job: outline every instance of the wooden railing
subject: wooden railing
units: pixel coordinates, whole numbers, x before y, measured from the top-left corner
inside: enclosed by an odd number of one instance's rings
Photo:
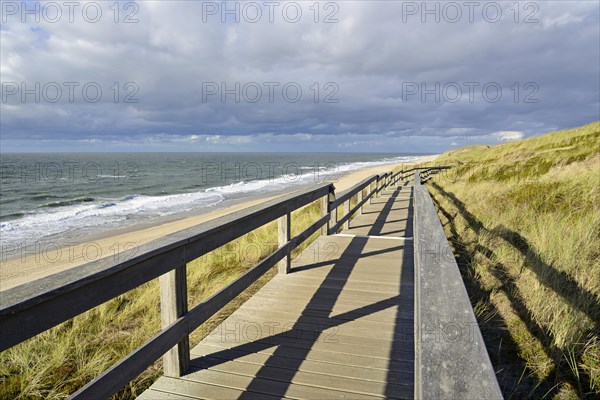
[[[415,399],[443,398],[482,399],[502,399],[502,395],[491,363],[472,307],[457,264],[428,190],[421,183],[447,167],[435,167],[428,169],[416,170],[414,180],[414,211],[415,297]]]
[[[189,334],[246,289],[276,264],[280,273],[290,272],[291,251],[320,229],[321,234],[330,234],[347,225],[352,215],[360,211],[363,205],[389,185],[397,183],[404,174],[401,170],[394,174],[390,172],[368,178],[336,196],[334,184],[325,183],[280,197],[274,200],[166,236],[140,246],[136,256],[121,261],[109,257],[90,263],[2,292],[0,296],[0,352],[11,347],[154,279],[159,278],[162,330],[70,397],[80,399],[110,397],[162,356],[165,376],[179,377],[187,370],[190,361]],[[199,257],[276,219],[278,220],[278,249],[214,295],[188,311],[187,302],[186,264]],[[291,212],[321,199],[321,217],[297,236],[291,237]],[[344,206],[344,215],[338,219],[337,210],[340,205]],[[350,201],[357,196],[357,203],[350,211]]]
[[[415,169],[419,171],[420,178],[420,182],[423,183],[430,179],[433,176],[443,171],[444,170],[451,168],[450,166],[437,166],[433,167],[428,167]]]

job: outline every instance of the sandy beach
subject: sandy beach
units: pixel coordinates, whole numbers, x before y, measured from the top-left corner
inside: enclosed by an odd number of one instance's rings
[[[123,229],[123,231],[109,237],[101,237],[85,243],[78,243],[71,245],[63,245],[47,246],[40,252],[31,251],[23,252],[7,260],[3,260],[0,269],[0,292],[31,281],[108,256],[112,256],[168,234],[182,230],[190,227],[266,201],[278,196],[270,196],[243,202],[226,207],[218,208],[208,212],[153,226],[136,229]],[[357,170],[344,175],[334,182],[337,191],[346,190],[367,177],[388,171],[400,165],[408,165],[404,163],[400,164],[384,165]],[[432,162],[437,156],[420,157],[415,163]]]

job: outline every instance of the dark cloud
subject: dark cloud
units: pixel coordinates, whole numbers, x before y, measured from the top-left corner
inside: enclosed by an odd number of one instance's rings
[[[235,23],[232,15],[204,14],[222,2],[137,2],[136,23],[124,23],[123,18],[135,9],[121,9],[117,23],[108,2],[94,2],[103,10],[101,21],[92,24],[76,12],[72,23],[65,13],[58,22],[36,21],[32,15],[21,16],[3,7],[1,38],[2,84],[2,150],[26,149],[85,150],[92,144],[100,150],[209,150],[404,151],[437,152],[453,146],[482,142],[489,143],[600,120],[600,37],[599,4],[595,2],[496,2],[475,3],[472,21],[466,3],[456,2],[463,16],[453,24],[454,12],[445,2],[427,2],[430,10],[438,7],[439,15],[423,13],[423,2],[320,2],[317,17],[309,2],[281,2],[270,23],[266,3],[256,2],[263,11],[261,22],[253,23],[251,9]],[[22,85],[34,90],[39,81],[39,103],[32,92],[22,99]],[[297,4],[303,16],[294,24],[290,19]],[[56,93],[52,84],[60,86],[63,95],[55,103]],[[288,4],[289,12],[285,18],[280,11]],[[338,20],[324,24],[326,15]],[[496,4],[503,15],[496,20]],[[247,3],[237,3],[242,11]],[[99,87],[103,95],[94,97]],[[223,99],[222,89],[230,90]]]

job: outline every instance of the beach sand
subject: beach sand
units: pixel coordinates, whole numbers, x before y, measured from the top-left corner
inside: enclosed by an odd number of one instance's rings
[[[279,196],[271,196],[252,200],[181,219],[135,230],[125,228],[119,234],[103,237],[82,244],[46,246],[42,252],[24,252],[19,256],[6,260],[2,260],[0,268],[0,292],[28,282],[108,256],[112,256],[118,253],[158,238],[231,213],[272,199]],[[345,190],[359,182],[373,175],[386,172],[401,165],[408,166],[408,162],[402,164],[377,166],[354,171],[340,177],[333,182],[337,192]],[[420,163],[433,161],[437,156],[427,156],[414,161]]]

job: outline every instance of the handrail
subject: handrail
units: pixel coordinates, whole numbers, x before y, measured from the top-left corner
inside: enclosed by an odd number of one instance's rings
[[[421,183],[420,171],[416,170],[414,180],[414,212],[415,298],[415,399],[440,398],[467,398],[502,399],[502,395],[475,316],[456,262],[431,198],[426,188]]]

